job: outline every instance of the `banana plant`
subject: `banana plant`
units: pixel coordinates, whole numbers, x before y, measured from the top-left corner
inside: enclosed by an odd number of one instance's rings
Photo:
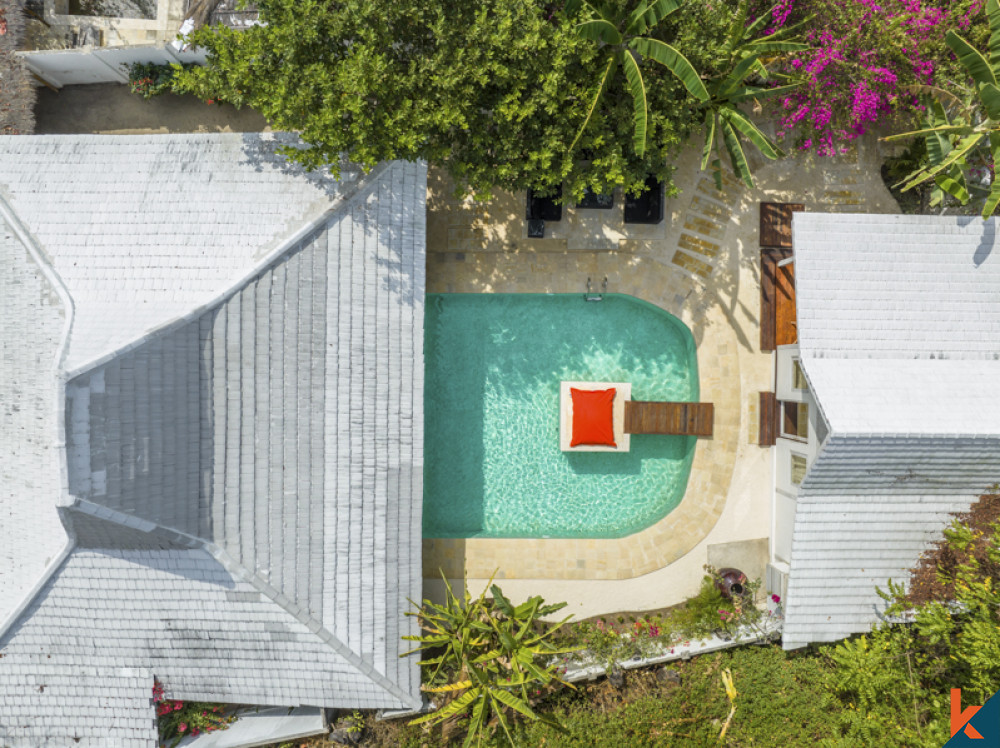
[[[884,140],[891,141],[919,136],[926,139],[929,165],[917,170],[899,184],[903,192],[933,179],[937,188],[953,196],[963,204],[968,203],[974,190],[970,190],[965,173],[972,162],[980,160],[989,164],[992,176],[991,185],[980,212],[984,219],[994,214],[1000,201],[1000,184],[997,180],[996,165],[1000,155],[1000,0],[987,0],[986,11],[990,28],[988,57],[951,29],[944,40],[973,81],[973,97],[967,109],[952,121],[940,101],[929,112],[922,129],[889,136]]]
[[[570,146],[571,152],[584,133],[607,90],[616,69],[620,66],[623,70],[628,90],[633,100],[633,150],[638,157],[643,157],[646,149],[648,118],[647,89],[640,64],[647,58],[667,68],[698,101],[708,102],[709,94],[697,71],[682,53],[674,47],[649,35],[662,20],[680,8],[680,0],[642,0],[632,13],[627,12],[624,3],[606,2],[602,0],[568,0],[565,7],[566,15],[571,18],[581,17],[574,30],[581,36],[602,46],[601,72],[596,93],[591,102],[583,122]]]
[[[422,652],[432,655],[420,661],[420,666],[432,669],[422,690],[440,696],[446,702],[438,709],[409,723],[436,725],[468,715],[469,722],[464,746],[481,743],[487,731],[501,729],[510,746],[515,746],[510,720],[516,715],[546,722],[559,730],[564,729],[554,719],[536,713],[531,707],[530,691],[556,684],[573,686],[560,678],[555,666],[547,663],[556,654],[571,652],[577,648],[563,649],[551,645],[551,637],[569,618],[554,624],[543,624],[541,619],[564,608],[566,604],[546,605],[538,595],[515,607],[491,581],[488,586],[492,597],[487,599],[486,589],[474,600],[466,589],[460,599],[445,578],[446,600],[442,606],[425,599],[416,612],[423,635],[402,637],[420,644],[402,656]]]
[[[793,41],[789,38],[804,22],[778,30],[770,35],[754,38],[772,16],[772,8],[747,25],[748,1],[741,0],[729,29],[723,53],[729,59],[724,72],[706,83],[709,99],[704,105],[706,110],[704,125],[705,137],[701,166],[702,171],[712,168],[717,188],[722,189],[721,149],[725,148],[734,171],[747,187],[754,188],[754,183],[740,136],[750,141],[767,159],[777,159],[785,154],[739,109],[739,105],[785,94],[799,86],[799,82],[769,87],[760,84],[768,81],[767,59],[776,55],[808,49],[808,45]],[[748,79],[756,79],[760,83],[747,83]]]

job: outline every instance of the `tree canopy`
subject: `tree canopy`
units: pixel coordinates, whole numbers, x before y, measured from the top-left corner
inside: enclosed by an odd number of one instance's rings
[[[190,40],[209,51],[209,65],[178,74],[176,89],[259,110],[275,128],[299,131],[307,147],[288,156],[311,167],[338,163],[341,154],[367,167],[386,159],[423,159],[446,168],[460,189],[488,194],[492,188],[546,190],[563,183],[567,193],[580,197],[587,187],[601,193],[618,187],[637,192],[650,174],[670,186],[670,157],[705,120],[699,103],[665,65],[635,55],[645,83],[648,110],[644,149],[634,149],[634,100],[621,67],[602,80],[607,58],[599,45],[581,35],[560,2],[545,4],[540,0],[358,0],[264,0],[259,3],[262,24],[241,32],[218,26],[197,31]],[[703,77],[711,75],[735,8],[689,3],[649,30],[650,37],[680,48]],[[605,89],[598,108],[586,117],[600,85]]]

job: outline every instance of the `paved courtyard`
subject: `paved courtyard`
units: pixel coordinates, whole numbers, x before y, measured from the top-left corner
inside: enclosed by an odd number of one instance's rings
[[[898,212],[898,208],[879,178],[880,153],[876,140],[865,140],[844,157],[817,159],[807,155],[755,165],[756,190],[747,190],[728,174],[722,191],[717,191],[710,175],[700,172],[694,150],[682,155],[674,178],[682,193],[666,202],[664,222],[656,226],[624,226],[621,195],[612,210],[581,211],[567,204],[561,222],[546,224],[546,239],[526,238],[524,195],[500,194],[487,203],[455,199],[443,175],[432,171],[428,203],[427,292],[583,293],[589,276],[597,288],[606,276],[609,292],[630,294],[663,308],[687,324],[697,345],[701,401],[715,403],[715,436],[698,442],[686,493],[680,505],[652,527],[622,539],[429,539],[424,541],[424,574],[429,594],[439,585],[440,570],[454,580],[465,576],[476,593],[494,571],[508,593],[518,597],[539,593],[549,600],[567,600],[574,615],[592,615],[626,609],[651,609],[676,603],[695,593],[712,545],[766,540],[771,534],[771,452],[756,445],[758,392],[772,389],[772,356],[759,351],[759,201],[802,202],[810,212]]]

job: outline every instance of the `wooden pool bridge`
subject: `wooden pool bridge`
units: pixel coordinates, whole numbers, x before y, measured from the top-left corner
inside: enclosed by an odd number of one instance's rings
[[[714,405],[709,403],[659,402],[635,401],[625,401],[624,424],[624,432],[631,434],[655,434],[688,435],[703,437],[713,436]]]

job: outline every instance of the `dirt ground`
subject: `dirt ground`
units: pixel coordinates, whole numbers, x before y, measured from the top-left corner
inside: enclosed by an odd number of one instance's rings
[[[148,100],[130,92],[126,84],[102,84],[67,86],[57,92],[43,87],[39,90],[35,113],[36,122],[34,133],[41,134],[94,133],[117,134],[219,132],[257,132],[270,130],[261,114],[248,109],[239,110],[227,104],[207,104],[196,97],[167,94]]]

